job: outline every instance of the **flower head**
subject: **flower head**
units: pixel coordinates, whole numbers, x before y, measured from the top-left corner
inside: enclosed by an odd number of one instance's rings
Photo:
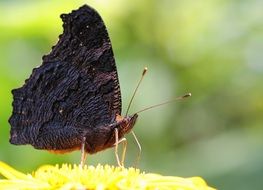
[[[0,161],[0,174],[6,179],[0,179],[0,189],[59,189],[64,190],[68,189],[72,190],[77,189],[92,189],[96,190],[113,189],[148,189],[146,190],[157,189],[194,190],[214,190],[213,188],[209,187],[203,179],[199,177],[185,178],[180,177],[164,176],[157,174],[140,172],[140,170],[133,168],[123,168],[106,165],[105,166],[99,165],[95,167],[93,166],[84,166],[84,169],[78,165],[63,164],[60,168],[58,165],[43,165],[31,174],[25,174],[18,171],[6,164]]]

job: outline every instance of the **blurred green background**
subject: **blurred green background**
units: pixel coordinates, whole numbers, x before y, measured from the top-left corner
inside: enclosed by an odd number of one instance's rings
[[[141,143],[143,150],[139,168],[144,171],[160,173],[166,175],[187,176],[201,176],[207,180],[210,185],[222,189],[255,189],[262,189],[263,185],[263,76],[263,0],[244,1],[240,0],[187,0],[183,1],[175,0],[165,0],[161,1],[151,0],[98,0],[94,1],[38,0],[0,0],[0,160],[5,162],[25,172],[32,171],[42,164],[67,162],[72,163],[79,163],[80,157],[80,152],[62,155],[55,155],[44,151],[36,150],[29,146],[15,146],[8,143],[10,126],[8,122],[12,109],[11,104],[12,100],[11,89],[20,87],[29,76],[34,68],[41,64],[42,55],[47,54],[55,43],[62,30],[60,14],[67,13],[85,3],[95,8],[102,16],[108,29],[112,42],[120,80],[123,104],[123,111],[127,106],[128,102],[144,67],[148,65],[149,71],[138,92],[132,105],[131,113],[150,105],[158,103],[191,91],[193,95],[190,99],[161,107],[140,114],[135,130]],[[106,163],[115,164],[114,151],[110,149],[88,157],[88,164]],[[126,166],[132,166],[137,152],[136,145],[130,134],[128,135],[129,145]]]

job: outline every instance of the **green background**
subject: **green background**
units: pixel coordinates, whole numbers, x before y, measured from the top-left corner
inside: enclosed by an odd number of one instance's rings
[[[143,151],[139,168],[147,172],[153,172],[162,174],[187,177],[192,176],[202,176],[212,186],[222,189],[255,189],[263,189],[263,89],[262,85],[263,77],[263,0],[187,0],[183,1],[175,0],[101,0],[92,1],[41,0],[0,0],[0,160],[5,162],[24,172],[30,172],[42,164],[57,163],[79,163],[80,157],[80,152],[62,155],[55,155],[44,151],[36,150],[29,146],[16,146],[9,144],[9,128],[8,120],[12,111],[12,102],[11,89],[20,87],[29,76],[33,68],[40,65],[42,55],[47,54],[56,42],[58,36],[62,31],[61,21],[59,17],[60,13],[67,13],[85,3],[89,4],[99,12],[105,21],[112,42],[120,80],[123,104],[123,111],[127,106],[128,102],[144,67],[148,65],[149,71],[139,90],[132,105],[130,114],[147,106],[171,99],[187,92],[192,92],[193,96],[189,99],[164,106],[140,114],[135,131],[141,143]],[[114,151],[110,149],[88,157],[88,164],[115,164]],[[129,145],[126,166],[132,166],[137,152],[137,148],[131,135],[127,135]]]

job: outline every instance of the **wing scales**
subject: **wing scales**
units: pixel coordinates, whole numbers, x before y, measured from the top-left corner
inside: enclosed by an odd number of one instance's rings
[[[104,24],[101,18],[96,11],[86,5],[71,13],[61,15],[64,31],[62,35],[60,35],[58,43],[54,46],[49,54],[43,57],[43,64],[38,68],[34,69],[29,79],[27,79],[22,87],[12,91],[14,99],[13,104],[13,113],[9,120],[11,127],[11,135],[10,142],[14,144],[32,144],[35,148],[52,150],[69,149],[73,149],[80,146],[82,134],[88,128],[92,129],[111,122],[117,114],[121,114],[121,96],[117,72],[110,40]]]

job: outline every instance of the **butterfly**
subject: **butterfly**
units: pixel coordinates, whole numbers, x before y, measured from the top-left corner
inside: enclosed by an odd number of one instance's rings
[[[91,7],[85,5],[76,10],[74,10],[70,13],[61,15],[63,23],[63,34],[60,35],[58,41],[49,54],[42,57],[42,65],[37,68],[33,69],[31,76],[27,79],[22,87],[12,90],[13,98],[13,111],[9,121],[11,126],[10,135],[10,143],[17,145],[29,144],[38,149],[42,149],[57,153],[64,153],[76,150],[82,150],[82,165],[85,161],[86,153],[93,154],[111,147],[117,147],[118,144],[125,141],[124,135],[132,130],[138,117],[138,114],[121,117],[121,111],[122,107],[120,87],[111,43],[106,28],[100,15]],[[118,165],[124,164],[119,161],[117,156]]]

